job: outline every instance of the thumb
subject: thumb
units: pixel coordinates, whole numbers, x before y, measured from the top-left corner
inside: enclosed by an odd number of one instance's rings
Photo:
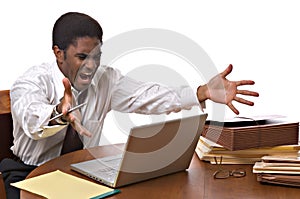
[[[64,106],[62,108],[62,112],[65,113],[69,110],[67,109],[70,108],[72,104],[72,95],[71,84],[68,78],[64,78],[63,81],[64,89],[65,87],[63,101],[67,106],[68,107]]]
[[[63,81],[63,83],[65,90],[65,94],[70,95],[72,95],[71,88],[71,84],[68,78],[65,78],[61,81]]]
[[[225,78],[227,75],[231,73],[233,68],[232,64],[228,64],[230,65],[220,74],[221,76],[221,77]]]

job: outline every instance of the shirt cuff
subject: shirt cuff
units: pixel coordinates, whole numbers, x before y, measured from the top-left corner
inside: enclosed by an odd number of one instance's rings
[[[189,87],[185,87],[187,88],[182,89],[181,94],[181,98],[182,108],[186,109],[191,108],[191,107],[196,105],[200,106],[200,107],[203,113],[206,106],[205,101],[201,102],[201,103],[199,102],[195,91],[191,88]]]
[[[38,134],[39,138],[43,138],[48,137],[54,135],[59,132],[67,126],[69,125],[54,125],[52,126],[46,126],[42,127],[40,132]]]

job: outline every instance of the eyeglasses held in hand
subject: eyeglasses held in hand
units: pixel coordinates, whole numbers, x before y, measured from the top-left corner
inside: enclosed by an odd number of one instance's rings
[[[226,170],[221,168],[222,160],[222,155],[220,158],[220,162],[218,162],[216,157],[214,157],[214,159],[216,163],[216,165],[219,165],[219,169],[213,174],[214,179],[224,179],[228,178],[232,176],[233,177],[238,178],[246,176],[246,171],[243,169],[237,169],[230,171],[232,170]]]

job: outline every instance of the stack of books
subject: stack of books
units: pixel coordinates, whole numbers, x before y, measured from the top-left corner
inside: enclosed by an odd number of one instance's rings
[[[259,182],[271,184],[275,184],[293,186],[300,187],[300,157],[297,155],[283,156],[285,155],[278,155],[276,156],[263,156],[260,161],[255,163],[253,167],[253,173],[257,173],[257,179]]]
[[[215,164],[214,158],[216,157],[218,158],[222,156],[222,164],[254,164],[260,161],[263,156],[288,156],[293,157],[297,156],[300,149],[300,145],[283,145],[271,147],[264,147],[254,148],[239,150],[235,150],[233,151],[226,148],[221,145],[211,141],[206,138],[201,136],[198,142],[197,147],[195,151],[199,158],[201,160],[210,162],[211,164]]]

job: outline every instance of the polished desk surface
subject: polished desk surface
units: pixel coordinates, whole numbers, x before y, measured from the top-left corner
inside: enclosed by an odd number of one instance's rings
[[[246,198],[257,199],[264,198],[262,199],[286,198],[290,199],[295,198],[300,198],[300,189],[298,188],[261,184],[256,179],[256,175],[252,173],[252,169],[253,165],[222,165],[222,168],[229,169],[244,168],[248,174],[243,178],[213,179],[213,173],[218,169],[218,165],[215,165],[199,160],[196,154],[194,154],[191,164],[188,170],[181,172],[138,183],[119,188],[122,192],[108,198],[120,199],[124,198],[128,199],[141,198],[145,199],[149,198],[153,198],[157,199],[162,198],[183,199],[203,199],[217,199],[221,198],[224,199],[231,198],[235,199]],[[82,175],[75,172],[70,169],[70,164],[86,160],[92,159],[95,157],[101,157],[105,155],[113,155],[120,149],[119,145],[112,145],[108,146],[102,146],[87,150],[88,149],[81,150],[67,154],[52,160],[38,167],[29,174],[27,178],[29,178],[56,170],[60,170],[67,173],[92,181],[94,181]],[[21,199],[26,199],[43,198],[23,190],[21,192]]]

